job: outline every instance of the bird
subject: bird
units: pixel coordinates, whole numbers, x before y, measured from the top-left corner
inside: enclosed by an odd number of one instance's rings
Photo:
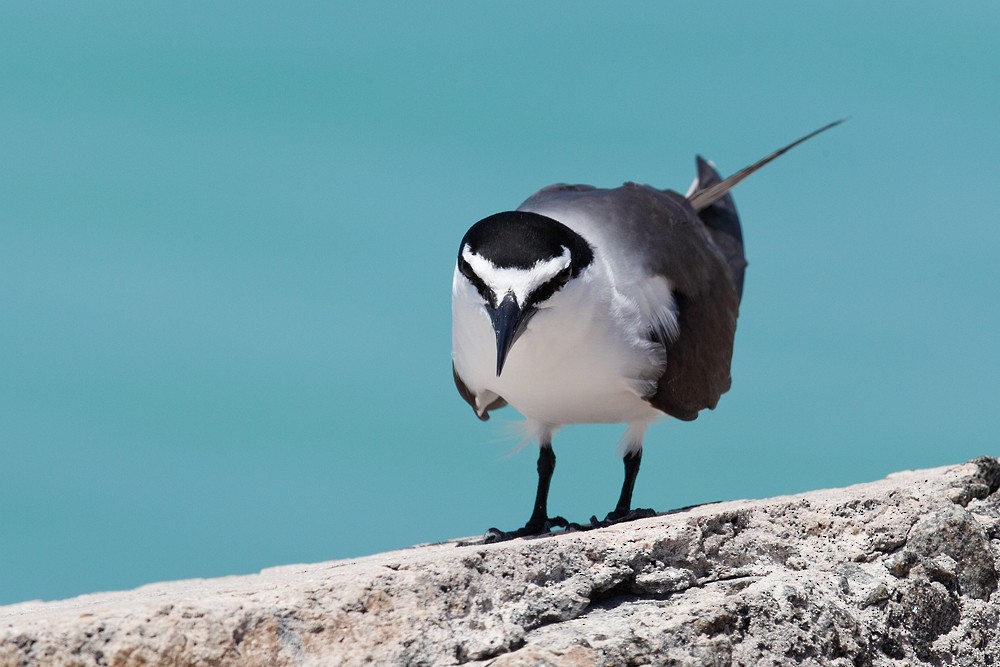
[[[730,389],[733,346],[746,266],[742,229],[729,189],[790,149],[841,123],[843,118],[807,134],[723,180],[712,163],[696,155],[696,178],[686,194],[629,182],[613,189],[559,183],[540,189],[514,210],[489,215],[470,226],[460,242],[452,283],[452,368],[457,390],[480,420],[488,420],[491,412],[509,404],[525,417],[524,430],[539,445],[537,488],[532,513],[524,526],[514,530],[488,529],[486,543],[544,534],[557,527],[570,530],[599,527],[654,515],[653,510],[631,508],[647,427],[664,415],[689,422],[705,409],[715,409],[722,394]],[[594,515],[588,527],[547,513],[548,495],[556,460],[551,440],[559,427],[580,423],[626,424],[619,448],[625,466],[619,501],[601,522]]]

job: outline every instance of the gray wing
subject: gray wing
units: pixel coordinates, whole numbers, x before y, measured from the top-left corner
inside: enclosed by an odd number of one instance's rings
[[[730,366],[740,297],[735,276],[737,264],[740,285],[743,271],[742,244],[731,198],[721,198],[699,216],[687,200],[677,193],[629,183],[613,190],[561,185],[551,186],[530,197],[521,207],[559,220],[599,246],[616,272],[636,272],[665,277],[672,286],[678,329],[672,337],[651,327],[650,336],[665,346],[667,362],[654,394],[646,398],[654,407],[682,420],[694,420],[700,410],[714,407],[731,385]],[[699,175],[698,191],[715,172],[704,162],[706,173]],[[731,253],[736,264],[726,263]]]

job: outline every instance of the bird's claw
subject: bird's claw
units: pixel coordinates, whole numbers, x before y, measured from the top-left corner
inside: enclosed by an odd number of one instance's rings
[[[550,533],[555,528],[562,528],[565,533],[592,530],[644,518],[655,516],[656,512],[649,508],[637,508],[626,512],[612,511],[602,521],[592,515],[588,523],[582,524],[571,522],[560,516],[547,518],[543,521],[530,521],[522,528],[512,531],[502,531],[496,528],[491,528],[486,531],[484,538],[484,543],[495,543],[523,537],[537,536]]]
[[[639,519],[648,518],[656,515],[656,512],[650,508],[636,508],[626,512],[614,511],[608,513],[604,520],[598,520],[596,516],[591,516],[589,528],[600,528],[627,522]]]
[[[503,531],[494,527],[487,530],[484,537],[484,543],[495,543],[523,537],[536,536],[551,533],[553,528],[561,528],[569,530],[571,525],[566,519],[560,516],[548,517],[543,521],[530,521],[522,528],[512,531]]]

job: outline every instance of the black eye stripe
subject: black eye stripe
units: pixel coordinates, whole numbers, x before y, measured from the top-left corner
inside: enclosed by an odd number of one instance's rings
[[[492,289],[488,287],[484,281],[472,270],[471,266],[461,255],[458,259],[458,268],[460,272],[464,276],[469,280],[486,302],[496,307],[496,296]]]
[[[571,267],[568,266],[547,282],[540,286],[529,295],[525,306],[533,306],[543,302],[551,297],[566,284],[571,275]]]

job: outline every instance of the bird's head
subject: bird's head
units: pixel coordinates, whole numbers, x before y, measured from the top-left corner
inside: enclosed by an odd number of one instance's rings
[[[495,214],[475,223],[465,235],[460,245],[457,261],[457,272],[479,293],[496,335],[497,357],[497,377],[501,374],[508,354],[515,343],[524,332],[531,317],[571,280],[593,261],[593,251],[581,236],[565,225],[551,218],[531,212],[512,211]]]

